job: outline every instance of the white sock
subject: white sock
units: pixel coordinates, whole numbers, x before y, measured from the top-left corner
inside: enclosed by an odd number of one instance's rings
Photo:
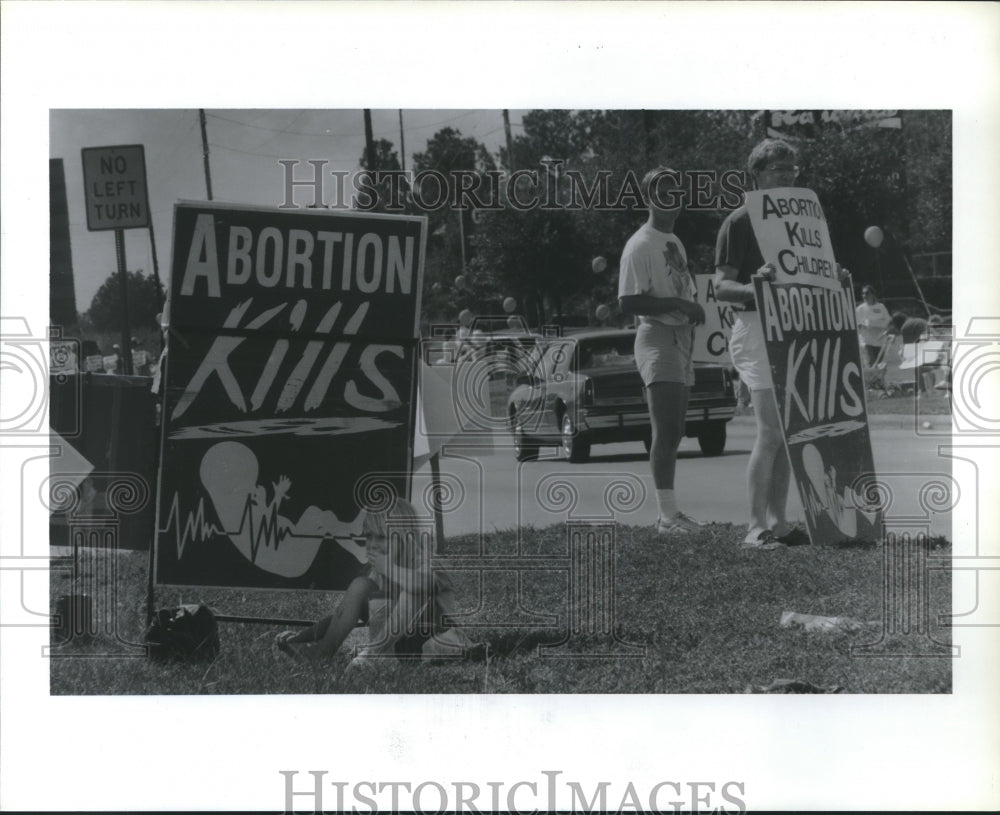
[[[666,520],[671,518],[679,512],[676,502],[674,489],[658,489],[656,492],[660,518]]]

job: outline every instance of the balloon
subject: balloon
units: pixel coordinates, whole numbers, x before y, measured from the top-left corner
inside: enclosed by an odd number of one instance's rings
[[[592,268],[594,273],[601,274],[607,269],[608,264],[606,259],[602,256],[598,256],[592,259]]]
[[[457,289],[461,289],[465,288],[466,283],[466,279],[464,275],[459,275],[454,279],[454,284]]]
[[[473,322],[474,316],[472,312],[468,309],[463,309],[459,314],[459,322],[462,326],[467,327]]]
[[[871,226],[864,231],[864,240],[872,247],[877,249],[882,245],[884,238],[884,234],[881,228],[877,226]]]
[[[599,320],[606,320],[610,315],[610,310],[609,306],[605,304],[600,304],[596,309],[596,315]]]
[[[509,314],[515,311],[517,307],[517,301],[512,297],[506,297],[503,302],[503,308],[505,312]]]

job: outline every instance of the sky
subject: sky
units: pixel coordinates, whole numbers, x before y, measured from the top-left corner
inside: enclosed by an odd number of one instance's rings
[[[51,109],[49,156],[64,161],[77,311],[86,312],[98,288],[117,267],[113,231],[87,231],[81,148],[139,144],[144,146],[147,182],[160,278],[165,286],[169,277],[173,208],[177,200],[205,200],[207,195],[199,112],[195,109]],[[327,160],[326,170],[355,171],[365,146],[362,109],[205,109],[213,200],[275,207],[284,201],[284,168],[277,162],[283,159],[303,162],[297,178],[310,178],[309,160]],[[412,154],[425,150],[428,139],[448,126],[483,143],[494,154],[505,140],[501,109],[402,109],[405,167],[412,168]],[[153,272],[152,245],[146,229],[126,229],[126,258],[129,271]],[[400,153],[400,109],[372,109],[373,138],[387,138]],[[521,110],[511,110],[511,135],[521,132]],[[297,203],[308,204],[311,192],[300,189]]]

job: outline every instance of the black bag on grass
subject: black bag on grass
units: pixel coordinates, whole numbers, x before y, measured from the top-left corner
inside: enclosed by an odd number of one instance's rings
[[[156,661],[176,660],[181,661],[210,661],[218,655],[220,648],[217,622],[211,609],[202,603],[157,610],[146,631],[145,641],[149,648],[149,656]]]

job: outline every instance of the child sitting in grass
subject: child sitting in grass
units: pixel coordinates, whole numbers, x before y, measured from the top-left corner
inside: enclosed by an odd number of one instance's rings
[[[395,497],[388,509],[367,512],[363,523],[368,559],[367,575],[354,578],[334,613],[300,632],[284,631],[275,640],[282,651],[296,657],[319,659],[335,655],[362,615],[367,604],[369,608],[370,644],[361,650],[352,664],[383,655],[420,655],[426,659],[462,655],[472,644],[463,633],[444,624],[443,616],[454,612],[454,592],[450,579],[443,573],[432,573],[430,566],[433,537],[427,528],[418,523],[418,514],[410,501]]]

